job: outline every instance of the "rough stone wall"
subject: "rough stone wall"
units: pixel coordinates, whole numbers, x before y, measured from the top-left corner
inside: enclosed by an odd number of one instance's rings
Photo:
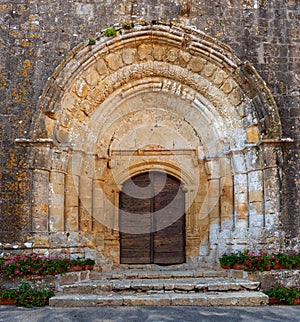
[[[233,48],[240,59],[251,61],[269,87],[277,102],[283,128],[283,137],[295,140],[283,145],[284,156],[282,188],[282,227],[288,237],[282,244],[292,241],[290,246],[296,247],[300,228],[299,172],[300,168],[299,149],[299,78],[299,69],[300,3],[296,0],[268,0],[174,1],[109,1],[49,1],[31,0],[7,1],[3,0],[0,5],[0,107],[0,144],[1,152],[0,185],[0,242],[18,242],[30,233],[30,217],[31,183],[30,172],[27,167],[26,148],[15,144],[15,139],[21,137],[30,139],[32,119],[37,112],[37,102],[48,79],[59,64],[75,46],[95,36],[99,30],[106,28],[115,23],[139,19],[150,21],[176,21],[199,29]]]

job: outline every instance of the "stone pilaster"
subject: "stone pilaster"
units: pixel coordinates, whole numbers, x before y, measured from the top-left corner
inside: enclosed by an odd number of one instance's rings
[[[31,208],[32,212],[32,232],[47,232],[49,228],[49,171],[40,169],[34,169],[33,172],[32,200],[32,204]]]
[[[92,179],[86,176],[81,176],[80,178],[79,195],[79,225],[80,231],[87,232],[93,231],[92,230]]]
[[[103,181],[96,179],[93,180],[92,202],[92,206],[93,224],[93,230],[96,231],[103,231],[103,220],[104,204],[104,200],[105,196],[103,190]]]
[[[65,230],[68,232],[74,232],[79,231],[79,176],[74,174],[75,175],[66,175],[65,186]]]
[[[64,198],[65,190],[64,192],[65,186],[65,174],[60,172],[51,171],[50,176],[50,189],[51,193],[50,196],[49,219],[49,228],[51,232],[64,231],[64,217],[65,207]]]

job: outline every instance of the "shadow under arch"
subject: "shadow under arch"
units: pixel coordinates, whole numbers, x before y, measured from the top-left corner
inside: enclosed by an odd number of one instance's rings
[[[196,186],[198,185],[198,181],[196,177],[191,177],[190,173],[181,168],[180,165],[174,163],[163,161],[152,161],[148,162],[139,162],[133,165],[128,168],[128,172],[119,171],[113,176],[116,184],[119,186],[123,185],[125,181],[141,173],[148,172],[152,171],[163,172],[175,178],[183,183],[183,185]]]

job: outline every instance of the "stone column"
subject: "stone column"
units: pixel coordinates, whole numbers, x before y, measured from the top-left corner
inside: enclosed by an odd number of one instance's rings
[[[109,259],[114,264],[120,264],[120,248],[118,224],[119,212],[118,214],[119,208],[118,210],[119,193],[120,191],[118,187],[112,185],[105,190],[111,195],[104,197],[104,205],[103,220],[105,232],[104,231],[105,236],[104,241],[104,256]]]
[[[234,214],[233,205],[233,180],[232,175],[228,173],[228,175],[224,177],[220,178],[220,186],[221,190],[220,203],[221,207],[220,211],[221,223],[221,229],[224,230],[232,230],[233,228],[233,212]]]
[[[248,198],[249,220],[249,227],[254,233],[256,229],[257,233],[265,226],[264,201],[264,193],[263,174],[262,170],[263,166],[262,155],[261,151],[259,147],[248,147],[245,152],[247,172]]]
[[[88,232],[92,231],[92,179],[86,176],[82,176],[80,177],[79,198],[79,227],[80,231],[84,232]]]
[[[235,230],[243,229],[248,227],[248,189],[247,185],[248,181],[246,173],[240,173],[234,175],[234,226]]]
[[[209,240],[210,244],[218,244],[219,237],[219,233],[221,228],[221,187],[220,185],[224,166],[222,160],[224,160],[219,158],[215,158],[207,161],[207,165],[209,176],[208,183],[207,200],[207,210],[209,214]]]
[[[282,153],[278,142],[274,142],[264,142],[262,148],[263,157],[264,161],[263,178],[264,184],[264,201],[265,223],[266,228],[276,228],[279,224],[279,216],[281,212],[281,188],[282,182],[281,175]]]
[[[214,223],[220,225],[220,178],[209,179],[208,199],[208,203],[209,219],[210,223]]]
[[[197,192],[198,187],[189,185],[185,185],[183,188],[183,192],[185,193],[185,204],[186,224],[186,232],[187,236],[191,236],[192,235],[197,231],[199,232],[199,221],[197,220],[198,216],[198,214],[196,214],[195,203],[196,196],[195,195]]]
[[[49,228],[49,171],[40,169],[36,169],[32,171],[33,173],[33,178],[32,183],[33,181],[32,192],[32,208],[31,206],[32,214],[32,232],[48,232]]]
[[[51,139],[31,140],[22,139],[17,142],[18,144],[27,145],[30,147],[29,166],[32,172],[31,210],[31,229],[33,233],[33,246],[36,252],[38,248],[48,248],[50,245],[50,234],[49,236],[50,224],[49,217],[51,202],[50,175],[52,166],[54,149],[53,148],[53,143]]]
[[[264,196],[263,175],[261,169],[256,171],[252,171],[248,173],[248,194],[249,200],[248,198],[249,206],[249,227],[259,228],[263,228],[265,225],[265,217],[263,203]]]
[[[51,194],[50,198],[49,221],[50,231],[53,232],[60,231],[64,231],[64,194],[64,189],[65,177],[64,179],[65,174],[60,172],[51,171],[50,176],[50,188]]]
[[[98,179],[93,179],[93,189],[92,206],[93,226],[93,231],[103,231],[103,222],[104,202],[104,197],[105,199],[104,193],[102,187],[103,183],[104,182]]]
[[[244,229],[248,227],[248,181],[247,174],[246,159],[244,153],[240,151],[232,153],[232,162],[234,177],[233,175],[234,189],[234,227],[237,232],[240,229]],[[241,230],[240,234],[244,234],[245,232]]]
[[[67,174],[65,178],[65,230],[72,232],[79,232],[79,206],[80,178],[82,168],[83,160],[83,153],[79,151],[72,151],[72,153],[70,156],[68,165]]]
[[[186,225],[186,257],[188,262],[193,260],[199,252],[200,236],[200,231],[199,214],[196,209],[195,204],[196,195],[198,187],[190,185],[185,185],[182,190],[185,194],[185,203]]]
[[[68,174],[65,179],[66,179],[65,186],[65,230],[68,232],[75,232],[79,231],[79,217],[78,219],[79,211],[79,177],[78,175],[74,175]]]
[[[121,191],[119,187],[117,187],[113,189],[114,197],[114,208],[113,223],[114,235],[119,236],[119,205],[120,193]]]
[[[185,193],[185,205],[186,223],[186,236],[190,236],[191,234],[191,229],[192,231],[191,224],[191,214],[193,213],[192,210],[191,197],[189,189],[188,190],[187,186],[184,186],[183,190]]]

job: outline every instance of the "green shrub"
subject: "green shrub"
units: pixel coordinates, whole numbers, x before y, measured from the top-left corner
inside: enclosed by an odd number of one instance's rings
[[[43,285],[39,286],[32,286],[26,281],[22,279],[21,283],[17,289],[13,289],[5,290],[1,291],[0,298],[6,298],[10,300],[16,300],[16,305],[20,306],[29,307],[34,307],[32,306],[40,307],[49,304],[49,298],[54,296],[54,290],[51,288]]]
[[[96,44],[96,40],[94,39],[89,39],[89,45],[95,45]]]
[[[95,261],[91,259],[86,259],[81,257],[71,260],[63,258],[52,256],[47,257],[43,256],[39,256],[36,254],[32,254],[30,255],[26,255],[12,256],[0,258],[0,277],[4,278],[8,278],[21,277],[28,275],[53,275],[62,274],[67,272],[69,267],[79,265],[83,266],[89,263],[93,265],[95,264]]]
[[[115,36],[117,34],[117,30],[116,32],[115,28],[110,28],[106,29],[104,33],[106,37],[108,37]]]
[[[292,268],[300,268],[300,253],[290,255],[282,253],[273,253],[269,254],[265,251],[255,251],[243,250],[245,251],[231,252],[233,253],[224,254],[219,258],[220,264],[232,267],[235,263],[240,264],[244,264],[247,270],[251,271],[255,271],[260,270],[260,271],[269,270],[272,268],[276,269],[281,268],[291,269]]]
[[[221,265],[223,265],[227,266],[231,268],[235,262],[236,258],[235,254],[226,254],[226,253],[222,255],[219,259]]]
[[[125,23],[124,23],[122,27],[124,28],[122,29],[129,30],[133,28],[134,28],[134,23],[132,22],[127,22]]]
[[[293,304],[294,300],[300,297],[300,292],[299,288],[295,287],[287,287],[283,285],[277,285],[272,289],[268,290],[264,290],[264,293],[270,297],[270,298],[274,298],[284,302],[288,304]]]

